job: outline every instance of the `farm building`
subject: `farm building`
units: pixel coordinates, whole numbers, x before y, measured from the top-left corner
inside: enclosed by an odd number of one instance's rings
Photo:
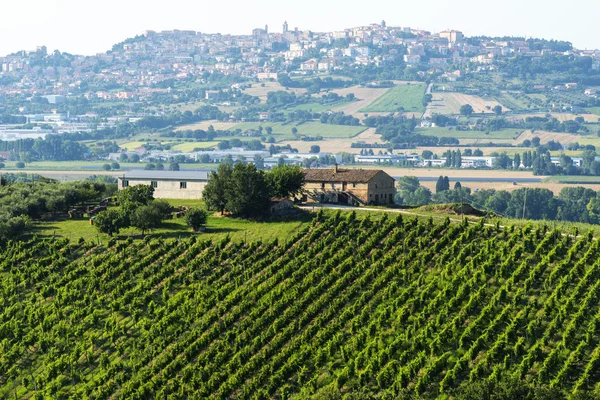
[[[353,205],[386,204],[392,204],[394,200],[395,188],[395,179],[381,170],[353,169],[339,169],[336,163],[332,169],[305,169],[305,195],[315,201],[322,202]]]
[[[118,186],[120,191],[129,186],[142,185],[151,185],[154,189],[154,198],[160,198],[185,199],[197,199],[202,197],[203,190],[207,183],[210,171],[164,171],[138,170],[129,172],[118,178]]]

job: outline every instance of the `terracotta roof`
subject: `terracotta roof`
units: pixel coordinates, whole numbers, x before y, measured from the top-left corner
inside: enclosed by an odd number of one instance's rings
[[[304,169],[306,183],[307,182],[339,182],[362,183],[368,182],[379,173],[385,171],[379,170],[353,169],[338,169],[336,174],[333,168],[329,168],[325,169]]]

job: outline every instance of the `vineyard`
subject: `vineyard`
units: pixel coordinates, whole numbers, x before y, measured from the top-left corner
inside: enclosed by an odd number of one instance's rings
[[[409,393],[434,398],[472,382],[501,380],[506,376],[567,394],[593,390],[600,380],[600,243],[589,234],[575,238],[539,227],[502,228],[476,223],[438,223],[404,217],[358,218],[354,213],[321,214],[285,242],[235,242],[225,238],[213,244],[200,236],[182,240],[111,241],[105,246],[85,241],[37,240],[10,243],[0,251],[0,398],[147,399],[224,398],[306,398],[328,389],[346,395],[359,392],[366,398],[392,398]]]

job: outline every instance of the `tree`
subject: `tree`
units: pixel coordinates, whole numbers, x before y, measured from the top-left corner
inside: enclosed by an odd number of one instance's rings
[[[483,151],[478,148],[473,151],[473,156],[475,156],[479,157],[483,156]]]
[[[17,166],[15,167],[21,169],[25,168],[25,163],[21,161],[17,162],[16,162],[15,166]]]
[[[271,201],[271,191],[263,171],[258,170],[254,164],[241,164],[239,163],[234,166],[230,181],[226,186],[226,195],[227,201],[226,208],[235,216],[246,218],[255,218],[263,215],[267,213],[270,207]]]
[[[440,193],[440,192],[449,190],[449,181],[448,177],[440,176],[437,181],[436,186],[436,193]]]
[[[164,170],[164,165],[160,162],[159,161],[156,165],[156,169],[159,170]]]
[[[179,164],[175,162],[171,162],[169,165],[169,170],[172,171],[179,171],[180,169],[180,168]]]
[[[291,131],[293,135],[296,135],[298,133],[298,129],[296,127],[292,127]]]
[[[458,190],[462,189],[462,186],[460,182],[458,181],[456,182],[455,182],[454,186],[454,190]]]
[[[120,168],[120,164],[116,162],[112,162],[114,163],[111,163],[110,168],[111,166],[111,169],[115,170],[119,170]]]
[[[254,164],[256,165],[257,169],[261,169],[260,170],[264,169],[264,159],[260,154],[256,154],[254,157]]]
[[[133,154],[130,159],[131,159],[131,162],[136,163],[138,163],[140,160],[140,156],[137,154]]]
[[[315,154],[320,153],[320,146],[318,145],[312,145],[310,148],[310,153],[311,153]]]
[[[5,164],[1,162],[0,163],[0,169],[5,168]]]
[[[218,211],[223,214],[226,208],[227,202],[227,188],[233,172],[232,166],[229,164],[221,163],[216,172],[211,172],[207,183],[203,192],[203,199],[204,199],[208,209]]]
[[[148,163],[146,164],[144,169],[147,170],[154,170],[156,169],[156,165],[153,163]]]
[[[460,114],[467,116],[468,116],[472,115],[474,111],[472,106],[470,104],[466,104],[460,107]]]
[[[432,158],[433,154],[433,152],[429,150],[423,150],[421,157],[426,160],[428,160]]]
[[[521,164],[521,159],[519,153],[515,154],[513,161],[513,168],[515,169],[519,169]]]
[[[94,225],[99,232],[107,234],[112,237],[114,234],[118,234],[122,228],[126,227],[126,219],[124,216],[123,211],[116,209],[108,209],[97,214],[94,220]]]
[[[130,186],[120,191],[118,195],[118,199],[119,203],[122,207],[125,207],[129,204],[136,205],[146,205],[154,199],[153,195],[154,191],[153,187],[149,185],[137,185],[133,186]]]
[[[196,232],[203,226],[207,223],[208,213],[204,210],[200,208],[192,208],[186,212],[185,218],[186,224]]]
[[[497,105],[493,107],[492,111],[497,115],[501,115],[503,111],[503,110],[502,106],[498,105]]]
[[[270,190],[272,196],[278,198],[294,197],[300,193],[301,193],[305,180],[305,174],[299,166],[279,165],[266,174],[266,180],[269,186]]]
[[[531,143],[533,147],[539,147],[540,145],[540,138],[537,136],[536,136],[532,138]]]
[[[273,130],[274,129],[270,126],[267,126],[265,130],[268,135],[270,136],[272,134]]]
[[[131,212],[130,219],[130,224],[134,227],[141,231],[142,236],[144,236],[146,231],[148,231],[157,228],[161,225],[163,217],[160,212],[159,209],[150,205],[146,205],[137,208]]]
[[[123,154],[120,154],[119,158],[120,162],[127,162],[129,158],[127,154],[125,153],[121,153]]]

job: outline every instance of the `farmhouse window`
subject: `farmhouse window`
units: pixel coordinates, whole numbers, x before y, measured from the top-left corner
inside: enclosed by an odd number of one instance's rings
[[[123,180],[122,182],[122,186],[124,187],[128,187],[129,185],[129,181],[127,180]]]
[[[321,189],[325,189],[325,183],[321,183]]]
[[[186,189],[187,187],[187,182],[180,182],[180,189]]]
[[[157,181],[151,181],[151,187],[153,188],[157,188]]]
[[[356,188],[356,183],[351,184],[353,185],[353,188]]]

